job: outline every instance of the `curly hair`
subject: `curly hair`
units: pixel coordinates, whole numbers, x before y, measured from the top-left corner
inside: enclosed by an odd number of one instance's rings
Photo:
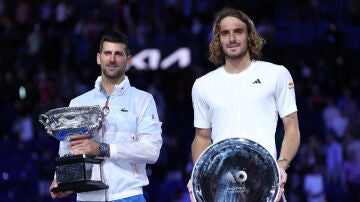
[[[250,17],[246,15],[243,11],[231,8],[224,8],[215,15],[215,20],[213,24],[213,38],[209,45],[209,49],[210,55],[209,60],[213,63],[217,65],[225,65],[225,55],[222,48],[220,40],[220,23],[224,18],[229,16],[237,18],[243,22],[244,22],[247,28],[248,34],[248,47],[251,60],[256,60],[260,59],[261,55],[261,50],[264,44],[265,44],[265,40],[259,35]]]

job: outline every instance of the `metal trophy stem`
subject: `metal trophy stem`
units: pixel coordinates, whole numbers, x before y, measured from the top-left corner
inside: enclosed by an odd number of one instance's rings
[[[47,133],[58,140],[68,145],[72,135],[92,133],[94,137],[98,132],[98,131],[102,126],[105,116],[100,107],[96,105],[95,106],[68,107],[53,109],[39,116],[39,122],[44,126]],[[84,155],[86,154],[72,155],[70,152],[70,147],[68,147],[68,153],[67,155],[56,158],[56,179],[58,183],[58,187],[53,188],[51,191],[55,192],[72,191],[76,192],[76,193],[96,190],[107,189],[108,185],[103,182],[101,170],[101,164],[104,159],[101,157]]]

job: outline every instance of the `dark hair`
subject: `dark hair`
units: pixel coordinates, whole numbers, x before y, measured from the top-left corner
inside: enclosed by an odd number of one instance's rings
[[[256,60],[260,59],[261,54],[261,50],[264,44],[265,44],[265,40],[259,35],[250,17],[246,15],[243,11],[237,9],[229,8],[225,8],[215,14],[215,19],[213,23],[213,38],[209,45],[209,49],[210,55],[209,59],[213,64],[221,65],[225,64],[225,55],[221,46],[220,39],[220,23],[222,19],[229,16],[237,18],[243,22],[244,22],[247,28],[248,34],[248,47],[251,60]]]
[[[103,47],[103,43],[106,42],[121,43],[125,45],[125,52],[127,56],[131,55],[130,51],[129,42],[127,35],[119,31],[107,31],[102,37],[100,43],[100,48],[99,52],[101,52]]]

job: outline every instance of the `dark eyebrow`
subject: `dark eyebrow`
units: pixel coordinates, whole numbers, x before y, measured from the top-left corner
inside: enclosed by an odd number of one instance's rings
[[[244,32],[245,29],[243,28],[238,28],[234,29],[234,32]],[[229,30],[224,30],[220,31],[220,34],[226,34],[230,32]]]
[[[237,28],[233,31],[244,31],[246,29],[241,28]]]
[[[221,29],[220,34],[225,34],[229,32],[229,30],[222,30]]]
[[[106,54],[110,53],[121,54],[125,54],[125,51],[114,51],[106,50],[101,51],[104,53],[108,53]]]

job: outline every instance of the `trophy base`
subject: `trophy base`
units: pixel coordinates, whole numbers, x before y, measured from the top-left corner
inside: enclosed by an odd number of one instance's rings
[[[78,182],[74,182],[62,183],[58,184],[58,187],[55,187],[51,189],[51,192],[55,192],[55,193],[68,191],[72,191],[76,193],[77,193],[100,190],[109,188],[109,186],[100,181],[82,181]]]
[[[60,157],[56,158],[56,179],[58,183],[58,187],[51,189],[52,192],[57,192],[72,191],[76,193],[106,189],[110,188],[102,181],[101,170],[100,165],[103,160],[103,157],[90,156],[82,154],[77,155],[72,155]]]

